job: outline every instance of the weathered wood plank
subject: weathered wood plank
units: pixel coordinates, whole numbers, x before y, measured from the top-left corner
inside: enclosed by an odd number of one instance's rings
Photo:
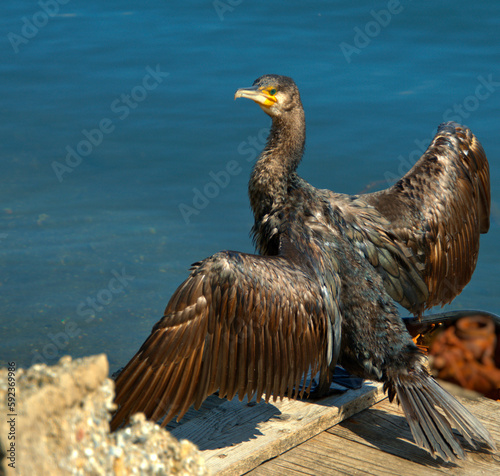
[[[314,401],[286,399],[268,404],[231,400],[222,403],[182,424],[172,430],[173,435],[180,439],[187,439],[198,445],[203,452],[208,466],[215,475],[230,476],[243,474],[256,467],[261,463],[290,449],[354,414],[374,404],[384,398],[381,384],[366,381],[360,389],[350,390],[341,394]]]
[[[248,474],[248,476],[316,475],[321,476],[368,474],[373,476],[392,475],[459,475],[500,474],[500,456],[496,454],[468,451],[468,459],[457,464],[445,463],[434,459],[414,444],[409,428],[399,407],[385,400],[357,414],[276,458],[263,464]],[[459,398],[486,426],[500,447],[500,404],[488,399],[471,400]]]

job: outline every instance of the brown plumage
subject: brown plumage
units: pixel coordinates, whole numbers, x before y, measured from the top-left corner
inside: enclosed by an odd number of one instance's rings
[[[389,220],[391,230],[413,253],[419,263],[424,266],[422,275],[429,291],[425,303],[410,310],[418,312],[436,305],[449,303],[458,295],[470,280],[477,263],[480,233],[485,233],[489,230],[490,198],[489,166],[481,144],[468,128],[454,123],[441,124],[434,139],[426,152],[409,172],[393,186],[388,189],[365,196],[365,200]]]
[[[283,396],[288,389],[296,394],[302,377],[312,365],[314,373],[327,367],[326,355],[316,350],[328,346],[328,315],[337,310],[331,310],[307,271],[281,256],[265,257],[225,251],[194,265],[190,276],[173,295],[165,311],[165,317],[155,325],[151,335],[136,355],[118,377],[116,401],[120,403],[124,394],[127,398],[114,420],[118,422],[132,411],[141,410],[154,420],[166,415],[165,424],[179,412],[179,419],[193,403],[198,407],[206,397],[218,390],[221,397],[233,398],[235,394],[261,397],[265,392],[267,401],[273,394]],[[297,285],[301,290],[301,301],[295,299]]]
[[[308,394],[310,389],[299,386],[308,372],[319,373],[319,393],[327,392],[337,362],[357,376],[383,381],[391,399],[396,397],[403,407],[416,442],[434,455],[450,461],[465,454],[450,430],[453,425],[473,444],[476,440],[494,448],[493,441],[480,422],[434,381],[425,370],[425,359],[410,338],[394,304],[393,299],[416,314],[436,304],[445,304],[458,294],[470,278],[476,264],[480,233],[488,230],[489,204],[488,162],[478,141],[468,129],[453,123],[442,125],[426,153],[409,173],[388,190],[360,196],[348,196],[314,188],[296,174],[305,146],[305,119],[298,89],[290,78],[268,74],[256,80],[253,87],[240,90],[235,95],[255,100],[273,120],[268,142],[252,172],[248,191],[255,219],[253,234],[259,255],[223,251],[193,265],[189,276],[173,295],[161,320],[154,326],[152,333],[116,380],[116,401],[120,407],[111,421],[114,430],[133,413],[141,410],[151,419],[181,417],[193,403],[197,409],[206,397],[218,390],[221,397],[275,398]]]

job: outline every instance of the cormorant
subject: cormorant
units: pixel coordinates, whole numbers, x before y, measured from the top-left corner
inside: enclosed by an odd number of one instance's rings
[[[495,449],[494,441],[479,421],[435,382],[426,369],[426,358],[412,341],[395,306],[395,300],[418,316],[427,308],[452,301],[470,279],[477,260],[480,234],[488,231],[490,201],[488,161],[479,142],[468,128],[454,123],[442,124],[425,154],[405,176],[389,189],[370,194],[350,196],[314,188],[295,173],[305,145],[305,117],[297,86],[291,78],[267,74],[257,79],[252,87],[237,90],[235,97],[252,98],[273,120],[267,144],[254,167],[249,184],[249,196],[255,219],[253,234],[259,255],[224,250],[193,265],[189,277],[174,293],[161,320],[152,328],[152,333],[116,380],[116,402],[119,407],[111,422],[114,430],[134,412],[141,411],[154,420],[165,416],[162,426],[178,414],[179,420],[192,404],[198,409],[204,399],[218,390],[220,398],[266,397],[301,396],[311,389],[299,386],[306,374],[320,372],[318,394],[327,392],[337,362],[356,376],[383,382],[391,400],[396,396],[404,411],[416,443],[444,461],[464,457],[464,451],[451,430],[453,425],[473,447],[477,441]]]

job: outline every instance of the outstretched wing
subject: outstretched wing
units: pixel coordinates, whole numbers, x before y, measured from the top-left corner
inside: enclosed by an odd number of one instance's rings
[[[264,393],[267,401],[270,397],[297,396],[301,380],[311,370],[313,375],[318,371],[325,374],[337,349],[332,349],[333,330],[341,328],[329,319],[340,319],[337,300],[333,300],[335,307],[333,314],[328,306],[331,299],[324,299],[324,290],[305,268],[283,256],[265,257],[228,251],[224,251],[195,264],[189,277],[175,292],[166,308],[164,317],[155,325],[150,336],[116,379],[116,402],[119,408],[111,423],[112,429],[116,428],[133,413],[143,411],[149,419],[158,419],[165,415],[163,426],[177,414],[179,420],[193,403],[197,409],[206,397],[219,389],[219,396],[231,399],[237,392],[241,400],[247,394],[249,399],[256,395],[258,401]]]
[[[392,232],[411,249],[416,259],[423,267],[422,275],[428,290],[428,299],[421,305],[421,310],[440,304],[444,305],[454,299],[469,281],[477,263],[480,233],[485,233],[489,230],[490,196],[489,166],[481,144],[468,128],[454,122],[441,124],[434,139],[425,153],[408,173],[393,186],[383,191],[366,195],[362,198],[389,220]]]

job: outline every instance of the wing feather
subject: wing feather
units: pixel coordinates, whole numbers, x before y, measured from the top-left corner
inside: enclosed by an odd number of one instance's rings
[[[164,317],[154,326],[151,334],[117,378],[115,400],[119,407],[111,423],[113,430],[135,412],[142,411],[150,418],[158,419],[164,416],[163,426],[177,414],[179,419],[193,403],[198,408],[206,397],[218,389],[221,397],[233,398],[237,392],[240,398],[256,396],[258,401],[264,394],[267,401],[272,397],[297,396],[299,384],[309,371],[327,371],[327,357],[329,319],[341,319],[337,299],[339,291],[334,292],[335,313],[331,308],[331,303],[326,303],[319,285],[311,271],[282,256],[265,257],[232,252],[222,252],[194,265],[190,275],[174,294],[166,308]],[[301,387],[300,395],[309,390]]]
[[[363,199],[389,220],[391,232],[412,251],[416,260],[422,267],[421,273],[429,292],[427,298],[409,310],[420,312],[435,305],[448,303],[456,297],[470,280],[477,262],[480,233],[486,233],[489,228],[490,202],[490,182],[488,161],[480,143],[468,128],[454,122],[441,124],[435,137],[425,153],[408,173],[391,188],[375,193],[364,195]]]

